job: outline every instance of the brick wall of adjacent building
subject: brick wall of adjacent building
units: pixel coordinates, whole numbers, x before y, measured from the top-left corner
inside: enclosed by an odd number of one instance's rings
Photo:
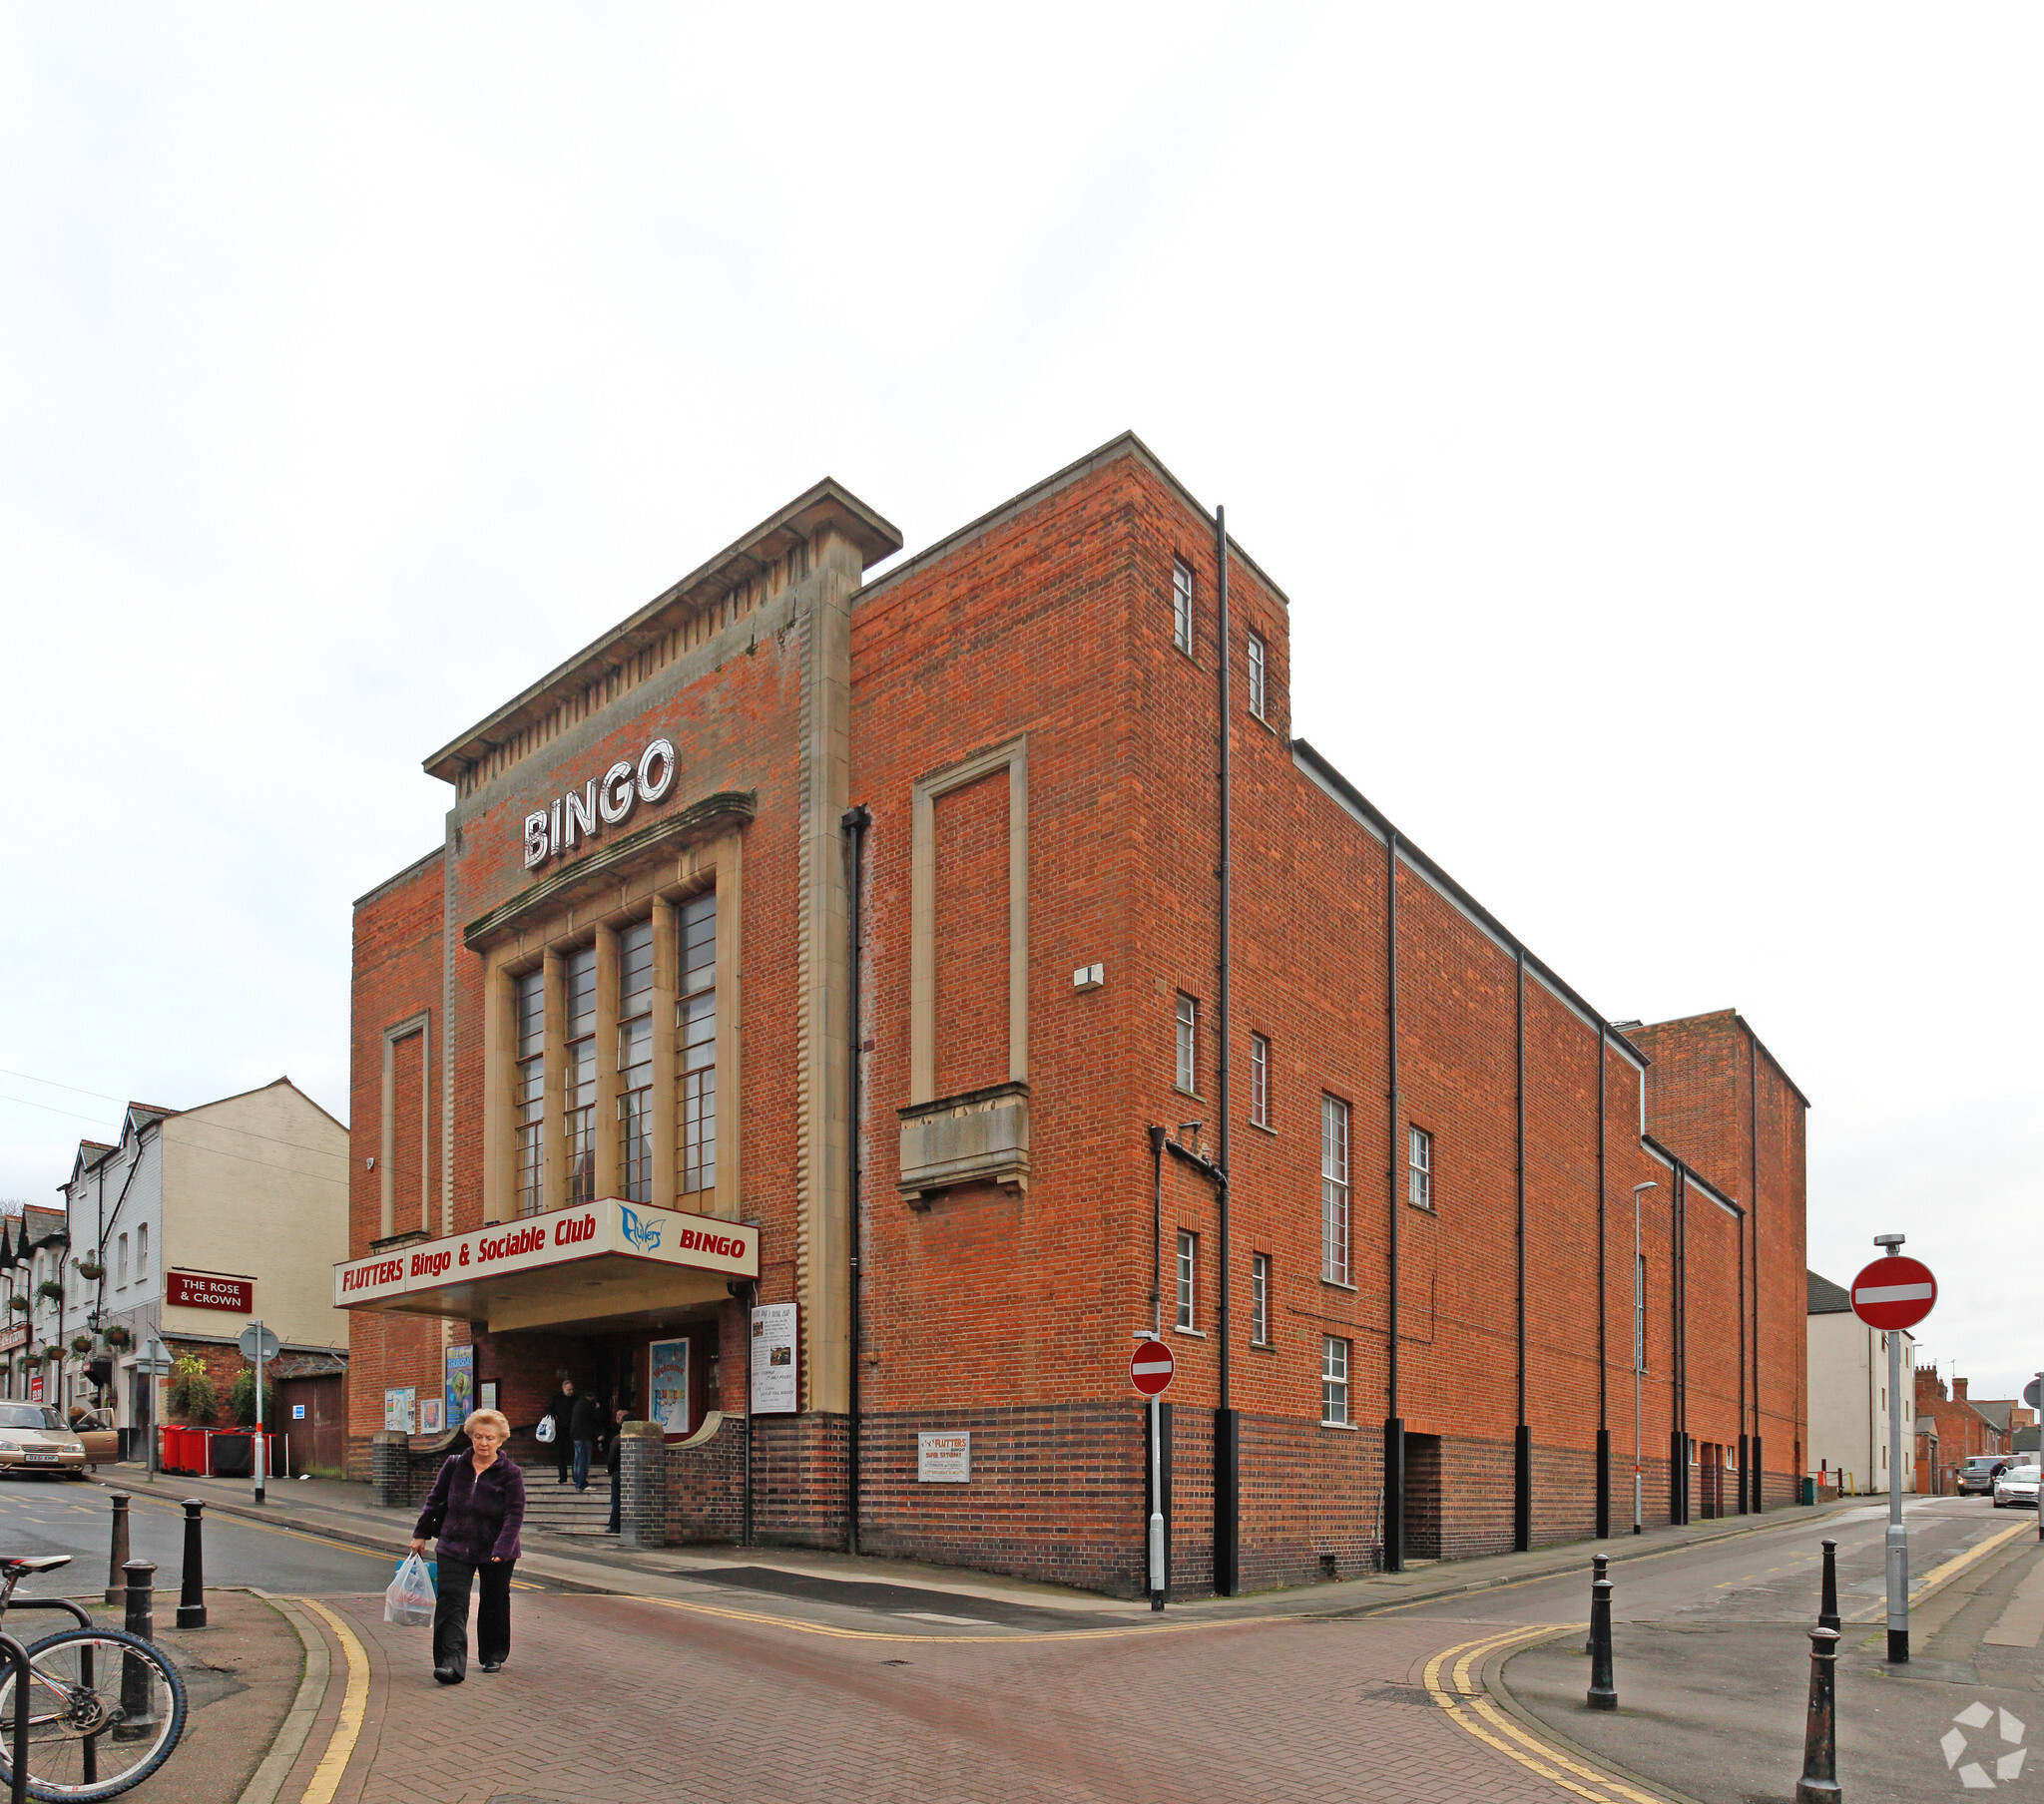
[[[1215,1149],[1216,573],[1211,524],[1149,457],[1127,447],[1095,458],[866,589],[853,616],[850,800],[869,808],[861,984],[862,1543],[872,1549],[1130,1590],[1141,1584],[1143,1442],[1125,1361],[1152,1314],[1152,1124],[1204,1123],[1198,1138]],[[1389,1098],[1388,856],[1380,819],[1290,742],[1288,606],[1254,564],[1233,558],[1235,862],[1232,1405],[1244,1411],[1244,1580],[1277,1583],[1365,1569],[1380,1556],[1384,1418],[1431,1437],[1440,1483],[1412,1520],[1447,1555],[1510,1544],[1515,1427],[1531,1428],[1535,1543],[1590,1533],[1597,1429],[1611,1433],[1613,1522],[1631,1514],[1633,1185],[1649,1279],[1641,1421],[1648,1521],[1667,1520],[1670,1431],[1732,1447],[1761,1429],[1771,1504],[1790,1497],[1801,1454],[1801,1100],[1734,1015],[1612,1034],[1501,927],[1409,853],[1396,865],[1398,1097]],[[520,890],[523,811],[662,731],[681,746],[693,789],[757,790],[759,815],[745,830],[744,1213],[763,1223],[763,1300],[797,1295],[795,838],[799,634],[770,635],[654,708],[612,703],[456,808],[446,917],[458,927]],[[1025,1189],[964,1185],[912,1207],[898,1191],[898,1111],[908,1103],[911,796],[918,778],[1027,735],[1029,1178]],[[946,795],[934,811],[936,1067],[940,1095],[1007,1076],[1007,789],[999,776]],[[1202,1175],[1173,1159],[1163,1167],[1164,1322],[1176,1356],[1174,1584],[1196,1588],[1213,1578],[1211,1435],[1220,1389],[1218,1200]],[[382,1026],[441,994],[437,865],[379,891],[357,924],[356,1133],[376,1131]],[[845,1419],[816,1411],[755,1425],[754,1522],[761,1537],[834,1545],[844,1534]],[[480,1221],[480,961],[455,952],[453,1226]],[[1350,1248],[1346,1282],[1322,1275],[1322,1097],[1348,1106]],[[728,1454],[669,1461],[675,1533],[730,1521]],[[357,1432],[380,1425],[381,1371],[422,1355],[401,1317],[357,1326]],[[970,1429],[977,1477],[957,1498],[914,1480],[916,1430]],[[1171,1259],[1180,1230],[1199,1236],[1195,1332],[1172,1328]],[[1198,999],[1201,1061],[1193,1095],[1173,1087],[1177,996]],[[1349,1343],[1348,1424],[1322,1425],[1321,1370],[1327,1336]],[[1433,1208],[1404,1201],[1407,1126],[1433,1134]],[[1247,1125],[1250,1033],[1272,1043],[1272,1126]],[[1198,630],[1191,656],[1171,644],[1172,562],[1194,571]],[[1272,1260],[1271,1345],[1248,1345],[1251,1253]],[[1246,715],[1245,630],[1268,645],[1269,722]],[[737,1359],[723,1362],[722,1408],[743,1407]],[[1105,987],[1075,992],[1071,970],[1099,962]],[[1649,1124],[1668,1157],[1640,1143],[1642,1059]],[[1395,1223],[1399,1303],[1388,1303]]]

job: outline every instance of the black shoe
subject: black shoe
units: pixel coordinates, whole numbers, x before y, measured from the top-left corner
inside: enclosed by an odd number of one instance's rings
[[[444,1685],[451,1685],[463,1682],[464,1674],[450,1667],[436,1666],[434,1670],[435,1680]]]
[[[502,1671],[503,1661],[486,1661],[481,1663],[480,1670],[487,1674],[494,1674]]]

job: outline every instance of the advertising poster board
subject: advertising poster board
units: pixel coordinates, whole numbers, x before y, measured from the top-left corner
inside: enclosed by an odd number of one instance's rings
[[[475,1408],[474,1377],[474,1349],[472,1345],[448,1347],[445,1351],[445,1406],[447,1423],[457,1425],[465,1421]]]
[[[691,1431],[690,1412],[689,1340],[685,1339],[654,1341],[649,1348],[649,1378],[650,1420],[659,1423],[668,1436],[685,1436]]]
[[[791,1302],[757,1306],[752,1313],[751,1407],[754,1414],[794,1413],[798,1410],[796,1347],[798,1305]]]
[[[416,1387],[392,1387],[385,1390],[385,1430],[416,1433]]]
[[[918,1483],[970,1483],[970,1432],[922,1432],[918,1434]]]
[[[498,1408],[498,1381],[482,1381],[477,1388],[480,1401],[478,1407],[493,1410]]]
[[[444,1433],[446,1428],[445,1407],[443,1399],[430,1397],[419,1400],[417,1406],[418,1411],[419,1431],[422,1436],[433,1437]]]

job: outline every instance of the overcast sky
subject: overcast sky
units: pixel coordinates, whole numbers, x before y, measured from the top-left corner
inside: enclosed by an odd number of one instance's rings
[[[1810,1098],[1810,1263],[1841,1282],[1895,1229],[1943,1278],[1925,1350],[1997,1396],[2044,1364],[2037,966],[2037,550],[2044,309],[2038,9],[1781,5],[887,8],[644,5],[151,6],[24,0],[0,13],[0,529],[7,830],[0,835],[0,1194],[48,1200],[82,1134],[107,1134],[125,1097],[188,1106],[286,1074],[344,1118],[350,900],[438,842],[448,793],[419,759],[826,472],[925,544],[1124,428],[1134,427],[1293,598],[1294,726],[1614,1020],[1739,1007]]]

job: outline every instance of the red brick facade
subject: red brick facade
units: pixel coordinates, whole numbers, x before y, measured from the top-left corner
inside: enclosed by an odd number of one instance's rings
[[[1152,1126],[1203,1121],[1199,1143],[1217,1150],[1216,565],[1213,522],[1134,439],[1122,439],[850,595],[840,690],[827,682],[832,615],[804,548],[779,601],[716,603],[696,639],[631,636],[548,681],[563,707],[545,734],[514,717],[434,765],[459,780],[446,846],[357,904],[353,1123],[363,1152],[381,1143],[386,1029],[427,1012],[438,1234],[479,1226],[487,1192],[485,965],[470,936],[541,882],[522,863],[526,814],[664,734],[682,771],[665,819],[705,798],[743,794],[743,1064],[717,1079],[740,1174],[738,1214],[762,1224],[761,1302],[802,1302],[802,1413],[759,1418],[750,1467],[754,1534],[840,1546],[846,1533],[849,1393],[837,1334],[849,1301],[850,1178],[830,1136],[852,1098],[818,1047],[849,1032],[843,983],[818,962],[838,849],[826,714],[841,704],[843,802],[869,810],[858,905],[858,1536],[862,1548],[1128,1591],[1141,1588],[1146,1429],[1125,1362],[1153,1315]],[[1386,1419],[1403,1424],[1404,1553],[1424,1559],[1594,1534],[1601,1427],[1608,1432],[1611,1523],[1630,1522],[1633,1455],[1633,1192],[1640,1183],[1646,1350],[1640,1425],[1646,1519],[1744,1508],[1763,1486],[1740,1481],[1757,1439],[1767,1505],[1789,1501],[1803,1444],[1803,1101],[1736,1014],[1615,1031],[1290,732],[1288,604],[1239,548],[1231,559],[1234,829],[1229,1399],[1239,1418],[1241,1586],[1367,1571],[1385,1556]],[[1171,1421],[1174,1586],[1214,1583],[1221,1218],[1214,1184],[1173,1156],[1162,1172],[1163,1320],[1178,1360]],[[742,1305],[699,1301],[680,1313],[723,1423],[705,1443],[671,1450],[670,1537],[729,1540],[744,1525],[746,1383]],[[561,1370],[624,1394],[638,1327],[474,1334],[478,1373],[523,1428]],[[963,1181],[903,1187],[904,1109],[951,1103],[964,1115],[1026,1107],[1026,1152]],[[430,1384],[469,1324],[358,1312],[352,1354],[358,1467],[389,1384]],[[1322,1100],[1346,1108],[1346,1271],[1326,1269]],[[970,1485],[918,1483],[917,1432],[971,1432]],[[384,1227],[378,1174],[355,1158],[352,1251],[364,1255]],[[1191,1095],[1174,1086],[1179,997],[1195,999],[1198,1047]],[[1322,1422],[1327,1340],[1346,1344],[1346,1424]],[[1174,1329],[1178,1235],[1196,1235],[1192,1331]],[[1431,1134],[1431,1207],[1407,1201],[1409,1128]],[[1269,1127],[1250,1123],[1250,1036],[1269,1042]],[[1193,573],[1194,646],[1173,645],[1173,563]],[[1265,716],[1248,713],[1247,634],[1266,647]],[[1252,1344],[1251,1268],[1268,1260],[1268,1335]],[[1007,759],[949,789],[942,773],[991,753]],[[1679,1431],[1696,1465],[1670,1485]],[[719,865],[720,911],[741,893]]]

